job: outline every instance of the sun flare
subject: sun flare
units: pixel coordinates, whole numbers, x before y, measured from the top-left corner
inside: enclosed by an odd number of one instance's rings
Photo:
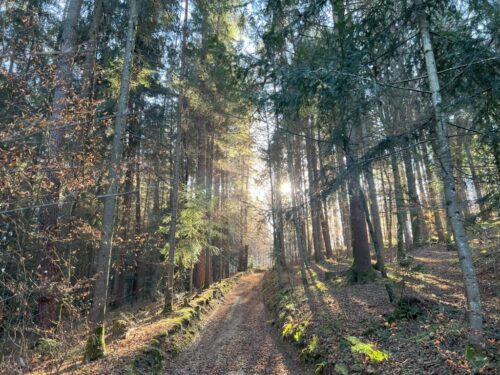
[[[283,182],[280,187],[280,191],[283,195],[287,195],[291,194],[292,190],[292,189],[291,185],[289,181],[285,182]]]

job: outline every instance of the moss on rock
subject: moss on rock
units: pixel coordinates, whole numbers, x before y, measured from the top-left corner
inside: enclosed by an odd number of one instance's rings
[[[103,324],[94,330],[89,337],[87,341],[84,356],[84,361],[87,362],[96,360],[105,356],[106,351],[105,336],[105,329]]]
[[[362,272],[358,271],[354,265],[349,269],[348,274],[348,278],[351,283],[355,283],[364,284],[372,282],[376,280],[377,276],[377,275],[376,271],[372,268],[371,267],[368,271]]]

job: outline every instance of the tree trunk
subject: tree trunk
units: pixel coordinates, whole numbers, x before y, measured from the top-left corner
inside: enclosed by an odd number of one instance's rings
[[[204,119],[199,119],[200,122],[198,126],[198,139],[197,160],[196,181],[196,185],[202,195],[203,199],[206,199],[207,177],[207,125]],[[206,275],[207,251],[204,247],[201,251],[198,261],[195,265],[193,282],[195,288],[200,289],[204,288],[205,285]]]
[[[277,238],[279,249],[279,256],[278,260],[281,267],[286,268],[287,263],[286,262],[285,244],[284,231],[284,213],[282,199],[282,195],[281,188],[282,182],[281,157],[281,146],[276,144],[275,157],[273,160],[275,166],[276,176],[276,211],[277,233]]]
[[[177,117],[175,143],[173,172],[170,196],[170,201],[171,219],[169,229],[169,248],[168,263],[166,273],[166,285],[164,307],[165,312],[173,311],[173,290],[175,262],[175,239],[178,214],[178,194],[180,178],[181,149],[182,141],[182,125],[183,117],[184,95],[182,87],[178,96],[177,109]],[[188,8],[188,0],[185,0],[184,8],[184,18],[182,34],[181,59],[181,70],[182,78],[185,78],[186,72],[185,59],[188,28],[187,30]]]
[[[94,5],[91,28],[89,33],[90,35],[88,42],[86,44],[85,58],[84,58],[82,78],[82,97],[85,99],[92,99],[94,92],[95,74],[95,59],[99,36],[99,32],[103,14],[103,0],[95,0]]]
[[[269,125],[266,121],[268,156],[268,168],[271,191],[271,210],[273,230],[273,252],[276,268],[279,274],[281,269],[286,267],[283,231],[281,199],[280,184],[281,184],[280,177],[279,164],[274,160],[281,157],[281,155],[277,147],[272,148],[270,137]],[[274,166],[274,172],[275,180],[273,177],[273,164]]]
[[[455,183],[453,173],[452,159],[447,134],[447,125],[445,116],[441,109],[442,101],[439,82],[427,17],[420,0],[416,1],[420,31],[428,77],[429,86],[432,93],[432,102],[434,110],[437,137],[437,141],[443,181],[443,185],[447,211],[451,223],[464,280],[465,292],[467,298],[469,325],[469,339],[472,346],[477,349],[484,349],[484,340],[482,322],[480,294],[468,241],[463,222],[457,203]]]
[[[456,156],[454,161],[452,155],[452,164],[456,165],[456,170],[459,172],[455,179],[455,184],[457,197],[457,201],[458,207],[462,210],[463,214],[462,214],[466,221],[467,221],[471,218],[471,214],[469,205],[469,201],[467,195],[467,187],[465,179],[463,175],[463,171],[462,158],[463,158],[462,151],[462,145],[457,143],[457,149]]]
[[[319,197],[320,211],[320,218],[322,233],[325,249],[325,254],[327,258],[332,259],[333,257],[333,253],[332,242],[330,232],[330,227],[328,211],[328,202],[326,197],[321,196]],[[326,186],[326,178],[324,166],[322,153],[320,145],[318,145],[318,153],[319,167],[320,169],[318,173],[317,187],[318,194],[320,194],[320,190],[321,182]],[[321,139],[320,131],[318,126],[317,133],[317,140]]]
[[[416,247],[423,243],[422,236],[422,231],[423,215],[421,205],[419,199],[416,185],[415,174],[409,149],[411,140],[406,139],[403,147],[405,148],[403,152],[403,160],[405,167],[405,169],[409,201],[409,210],[411,221],[411,225],[413,237],[413,242]]]
[[[207,150],[206,173],[206,198],[209,203],[210,208],[211,207],[210,203],[212,199],[213,175],[213,169],[214,147],[214,140],[213,136],[209,136],[207,140]],[[206,252],[205,275],[205,280],[204,287],[207,288],[213,283],[213,270],[212,263],[213,255],[208,248]],[[210,220],[210,218],[213,213],[209,211],[207,214]]]
[[[53,163],[60,162],[63,158],[63,145],[66,129],[60,125],[64,120],[64,113],[67,107],[68,97],[72,79],[72,59],[74,58],[77,39],[77,30],[82,0],[70,0],[67,4],[67,14],[62,27],[61,47],[57,63],[55,87],[52,102],[52,111],[49,122],[57,129],[50,130],[46,140],[47,144],[46,154],[48,162],[47,183],[48,188],[41,192],[43,206],[40,210],[39,217],[39,235],[42,240],[42,250],[38,275],[40,286],[40,292],[38,297],[39,323],[42,328],[49,328],[55,322],[57,311],[57,302],[51,284],[57,281],[62,276],[60,272],[60,265],[56,264],[58,257],[58,239],[60,235],[58,226],[59,208],[58,203],[62,183],[58,173],[50,170],[59,168]]]
[[[380,263],[382,260],[382,268],[384,263],[382,257],[384,244],[383,241],[382,228],[380,219],[380,215],[377,197],[377,193],[372,167],[370,164],[365,171],[365,175],[368,187],[368,194],[370,202],[370,211],[366,211],[366,215],[369,215],[371,212],[371,221],[373,228],[373,236],[372,240],[374,247],[375,253],[377,256],[377,262]],[[366,131],[366,125],[362,122],[361,127],[362,140],[364,140],[367,136]],[[380,266],[380,264],[376,265]]]
[[[306,257],[306,253],[307,253],[303,229],[299,215],[299,208],[297,205],[297,180],[295,175],[295,171],[293,163],[292,146],[291,134],[286,134],[287,142],[287,163],[288,171],[291,187],[291,199],[292,205],[291,209],[295,230],[298,249],[300,260],[300,269],[303,283],[307,284],[306,267],[307,260]]]
[[[135,170],[135,230],[133,262],[134,266],[134,272],[132,289],[133,297],[138,300],[139,296],[139,292],[144,292],[143,281],[144,274],[143,276],[141,273],[143,258],[141,252],[144,249],[141,249],[140,238],[142,230],[141,194],[141,125],[137,122],[136,131],[136,145]],[[146,196],[146,201],[145,210],[147,210],[148,201]],[[147,181],[147,190],[149,193],[149,181]]]
[[[385,217],[385,222],[386,236],[388,244],[388,250],[392,251],[393,242],[392,225],[392,191],[389,179],[385,169],[385,165],[384,164],[380,170],[380,175],[383,194],[384,205]],[[387,190],[385,185],[384,173],[386,174],[387,180]]]
[[[311,138],[313,134],[312,129],[313,124],[311,118],[307,120],[310,123],[306,125],[308,130],[306,133],[306,144],[307,166],[309,189],[309,196],[312,227],[312,232],[314,251],[314,257],[316,262],[322,262],[324,259],[322,244],[321,215],[321,203],[319,195],[316,147]]]
[[[349,186],[350,210],[350,222],[352,237],[353,256],[354,260],[352,270],[352,279],[356,282],[362,282],[371,281],[374,274],[371,262],[368,239],[366,228],[365,215],[363,208],[361,193],[362,194],[356,175],[350,179],[348,186]]]
[[[86,355],[86,360],[94,360],[102,356],[105,352],[104,341],[104,330],[103,321],[106,311],[111,254],[116,201],[119,183],[119,172],[123,146],[122,137],[127,121],[127,110],[133,61],[133,53],[135,45],[137,20],[138,13],[137,0],[130,0],[129,16],[123,68],[121,75],[120,93],[118,100],[114,131],[108,173],[109,184],[108,191],[104,199],[104,208],[101,243],[96,270],[97,271],[92,304],[89,318],[92,325],[95,330],[89,338]]]
[[[486,213],[486,208],[484,204],[482,190],[480,181],[480,177],[478,176],[474,161],[471,152],[469,143],[465,141],[464,147],[468,162],[476,195],[476,201],[480,209],[480,213]]]
[[[390,155],[392,171],[394,182],[394,186],[396,206],[397,230],[397,257],[399,261],[403,260],[406,256],[405,252],[404,237],[404,231],[406,219],[406,211],[404,206],[403,191],[402,187],[401,180],[397,158],[395,153],[396,151],[394,147],[391,151],[391,157]]]
[[[349,203],[350,196],[348,193],[347,183],[343,183],[341,187],[339,192],[340,200],[340,209],[341,225],[344,242],[346,253],[347,254],[351,253],[352,245],[351,226],[349,225],[350,221],[350,201]],[[337,160],[338,170],[342,170],[346,167],[343,156],[337,150]]]
[[[331,238],[330,233],[330,227],[328,215],[327,203],[326,199],[320,199],[319,203],[320,207],[320,219],[323,239],[325,247],[325,254],[328,259],[333,259],[333,251]]]
[[[431,208],[433,212],[434,226],[440,243],[446,243],[446,238],[442,220],[440,212],[442,207],[440,198],[435,188],[435,177],[433,172],[431,166],[429,155],[430,149],[424,149],[422,153],[424,164],[424,169],[426,176],[426,180],[429,192],[429,199]]]
[[[112,296],[113,301],[112,305],[117,306],[121,305],[125,301],[126,293],[125,278],[127,258],[126,257],[130,244],[130,233],[129,235],[132,198],[132,194],[127,194],[123,196],[122,213],[120,227],[122,235],[122,243],[119,247],[118,254],[115,255],[115,272]],[[129,144],[125,153],[127,169],[125,174],[124,189],[124,193],[133,190],[132,175],[132,159],[133,149],[130,144],[130,139]],[[129,133],[129,139],[131,136],[129,131]]]

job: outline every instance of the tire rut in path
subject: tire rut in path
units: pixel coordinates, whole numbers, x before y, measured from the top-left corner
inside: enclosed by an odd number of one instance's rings
[[[174,361],[163,374],[182,375],[245,375],[249,374],[274,375],[301,375],[306,373],[302,366],[288,353],[286,348],[274,334],[271,327],[267,322],[268,316],[263,303],[261,294],[263,273],[243,275],[233,288],[231,292],[227,294],[223,303],[215,309],[193,341]]]

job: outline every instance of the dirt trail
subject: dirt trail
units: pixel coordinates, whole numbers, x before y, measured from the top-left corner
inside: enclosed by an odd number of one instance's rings
[[[230,293],[226,296],[225,300],[212,314],[207,320],[203,328],[189,347],[165,370],[164,374],[181,375],[245,375],[249,374],[290,375],[301,375],[306,373],[300,364],[289,355],[284,345],[272,330],[268,322],[268,316],[263,303],[261,294],[263,274],[249,274],[241,277]]]

